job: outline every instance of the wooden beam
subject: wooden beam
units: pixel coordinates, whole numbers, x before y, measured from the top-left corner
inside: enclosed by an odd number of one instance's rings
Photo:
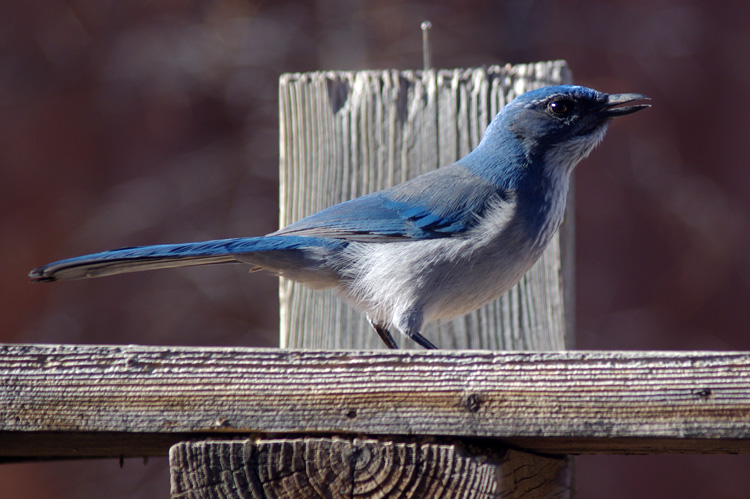
[[[5,345],[0,348],[0,457],[164,455],[169,444],[190,436],[260,434],[424,436],[438,438],[479,438],[530,450],[550,453],[717,452],[750,452],[750,353],[702,352],[614,352],[362,351],[290,351],[270,349],[60,345]]]

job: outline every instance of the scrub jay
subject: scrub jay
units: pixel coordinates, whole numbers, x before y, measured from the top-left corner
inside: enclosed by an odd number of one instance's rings
[[[465,314],[495,299],[515,285],[541,255],[562,221],[571,171],[602,140],[611,119],[647,108],[647,104],[622,105],[649,98],[636,93],[608,94],[580,86],[552,86],[524,93],[502,109],[489,125],[478,147],[456,163],[421,175],[399,185],[329,207],[266,236],[192,243],[123,248],[54,262],[31,271],[30,278],[35,281],[67,280],[154,269],[230,262],[250,264],[252,270],[267,270],[317,289],[333,288],[338,296],[366,313],[371,325],[389,348],[399,348],[388,330],[393,327],[425,348],[437,348],[419,333],[424,324]]]

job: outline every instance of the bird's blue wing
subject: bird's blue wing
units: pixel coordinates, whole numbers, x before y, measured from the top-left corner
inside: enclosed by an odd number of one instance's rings
[[[366,241],[396,239],[427,239],[456,236],[474,227],[488,206],[497,204],[503,200],[504,192],[495,185],[469,172],[461,165],[452,165],[418,177],[395,187],[364,196],[332,206],[292,224],[273,234],[289,234]]]

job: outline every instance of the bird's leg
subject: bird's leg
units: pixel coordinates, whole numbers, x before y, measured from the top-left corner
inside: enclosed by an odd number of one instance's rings
[[[372,319],[368,318],[370,324],[380,337],[385,344],[389,349],[398,349],[399,347],[386,327],[380,324],[374,322]]]
[[[403,333],[409,338],[417,343],[426,349],[437,349],[437,347],[418,332],[407,331]]]
[[[437,347],[419,333],[423,324],[423,318],[422,311],[415,308],[403,314],[401,314],[395,319],[394,323],[401,333],[424,348],[427,349],[437,349]]]

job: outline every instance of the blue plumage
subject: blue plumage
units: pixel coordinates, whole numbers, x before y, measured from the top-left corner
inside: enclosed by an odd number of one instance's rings
[[[493,194],[498,194],[496,186],[470,173],[462,165],[453,165],[422,175],[397,186],[335,205],[294,223],[274,234],[292,234],[342,238],[349,240],[366,240],[371,241],[394,238],[427,239],[455,236],[475,226]]]
[[[68,280],[159,268],[218,263],[246,263],[297,280],[315,288],[333,288],[339,296],[366,312],[373,327],[389,348],[397,348],[388,328],[393,327],[426,348],[435,347],[419,333],[424,323],[467,313],[496,298],[512,287],[539,257],[562,220],[569,176],[575,165],[588,154],[604,136],[610,119],[649,107],[643,104],[622,106],[647,97],[637,94],[607,94],[579,86],[554,86],[529,92],[512,101],[494,118],[477,148],[458,162],[393,187],[332,206],[267,236],[119,249],[60,261],[33,270],[29,276],[36,281]]]

